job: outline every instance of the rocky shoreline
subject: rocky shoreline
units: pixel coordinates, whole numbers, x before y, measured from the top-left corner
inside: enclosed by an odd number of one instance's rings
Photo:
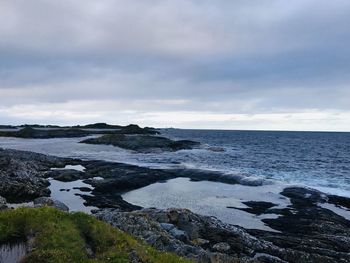
[[[291,201],[291,206],[278,210],[272,203],[260,202],[246,202],[245,211],[254,215],[265,214],[275,214],[276,218],[262,220],[277,232],[248,229],[224,223],[216,218],[195,214],[185,209],[145,209],[126,202],[121,196],[125,192],[158,182],[180,177],[184,177],[196,180],[216,181],[230,184],[247,183],[258,186],[264,183],[260,181],[245,181],[241,178],[208,171],[182,169],[172,170],[151,169],[126,164],[101,161],[85,161],[76,159],[62,158],[29,152],[0,149],[0,195],[9,202],[17,202],[32,201],[39,197],[50,197],[49,178],[69,182],[81,180],[90,185],[92,190],[89,195],[81,195],[86,205],[98,207],[94,214],[99,218],[127,232],[140,238],[160,250],[170,251],[200,262],[237,262],[237,258],[242,262],[349,262],[350,254],[350,221],[324,207],[324,205],[343,208],[350,210],[350,199],[326,194],[310,189],[298,187],[290,187],[283,190],[282,195]],[[68,165],[80,165],[84,167],[84,172],[71,169],[62,169]],[[1,207],[6,208],[5,199],[1,199]],[[40,203],[51,204],[48,200],[42,199]]]

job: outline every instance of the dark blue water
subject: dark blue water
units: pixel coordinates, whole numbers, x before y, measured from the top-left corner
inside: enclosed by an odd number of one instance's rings
[[[223,153],[197,154],[193,156],[189,153],[187,157],[187,163],[193,162],[195,166],[206,166],[209,168],[245,173],[266,178],[270,178],[289,183],[298,183],[321,188],[323,187],[341,190],[350,194],[350,133],[308,132],[286,132],[264,131],[226,131],[204,130],[182,130],[170,129],[163,132],[172,138],[183,139],[193,139],[209,145],[222,147],[227,151]]]

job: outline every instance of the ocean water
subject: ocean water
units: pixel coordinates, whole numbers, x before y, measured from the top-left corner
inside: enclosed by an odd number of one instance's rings
[[[201,167],[235,173],[239,173],[256,176],[266,179],[270,179],[289,184],[300,184],[341,195],[350,196],[350,133],[318,132],[290,132],[268,131],[216,131],[194,130],[183,130],[169,129],[163,133],[172,138],[183,139],[193,139],[212,146],[223,147],[226,151],[222,153],[207,153],[200,151],[195,154],[188,154],[184,163],[190,166]]]
[[[198,213],[211,216],[215,216],[225,222],[248,228],[275,231],[261,221],[264,218],[273,218],[277,215],[265,214],[256,216],[235,208],[246,208],[245,201],[262,201],[274,203],[279,209],[290,205],[290,200],[279,193],[288,185],[296,185],[312,187],[325,192],[350,197],[350,133],[296,132],[248,131],[183,130],[173,129],[162,129],[162,134],[173,139],[187,139],[201,142],[202,147],[198,149],[172,152],[141,154],[106,145],[92,145],[78,143],[86,138],[34,139],[0,138],[0,147],[37,152],[56,156],[78,158],[89,160],[102,160],[127,163],[154,168],[189,168],[219,171],[251,180],[255,178],[265,183],[261,186],[243,185],[231,185],[206,181],[200,182],[192,182],[186,178],[179,178],[160,183],[156,183],[124,194],[123,198],[128,202],[145,207],[169,208],[174,207],[187,208]],[[73,188],[82,185],[81,181],[66,183],[51,181],[52,197],[66,203],[72,210],[88,212],[93,208],[84,206],[83,201],[79,196],[74,195],[77,190]],[[329,204],[323,204],[323,207],[346,218],[350,218],[350,211],[339,207],[334,207]],[[213,151],[213,147],[222,149],[224,151]],[[68,193],[60,189],[70,189]],[[83,169],[83,167],[76,167],[73,169]]]
[[[246,131],[191,130],[169,129],[162,129],[162,134],[174,139],[189,139],[201,142],[203,147],[199,149],[174,152],[141,154],[128,151],[111,146],[80,144],[82,138],[48,139],[34,139],[0,138],[0,147],[31,151],[60,156],[87,159],[96,159],[128,163],[144,166],[162,168],[174,168],[183,167],[214,170],[251,177],[256,177],[285,184],[295,184],[313,187],[328,192],[346,196],[350,196],[350,133],[304,132]],[[209,147],[222,147],[225,152],[213,152]]]

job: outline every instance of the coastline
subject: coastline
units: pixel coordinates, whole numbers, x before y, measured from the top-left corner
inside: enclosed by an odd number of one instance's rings
[[[207,247],[208,254],[218,252],[216,244],[225,243],[227,250],[218,251],[229,257],[237,257],[247,260],[257,259],[259,255],[263,258],[276,258],[281,261],[298,262],[297,258],[302,257],[329,262],[333,260],[345,260],[349,255],[349,244],[343,241],[350,227],[350,221],[318,204],[327,204],[350,209],[350,199],[325,194],[312,189],[293,187],[284,189],[281,194],[290,200],[292,204],[282,208],[271,206],[265,202],[246,202],[247,208],[238,208],[255,215],[267,213],[277,214],[277,218],[261,219],[264,223],[273,228],[277,232],[241,228],[230,224],[226,224],[217,219],[194,214],[188,210],[178,209],[144,209],[127,202],[122,198],[122,194],[135,189],[139,189],[157,182],[182,177],[191,179],[195,181],[211,181],[215,180],[219,182],[237,184],[237,180],[227,181],[227,177],[221,177],[216,173],[191,170],[176,170],[176,171],[153,169],[118,163],[113,163],[102,161],[86,161],[75,159],[53,157],[35,153],[10,150],[0,150],[1,156],[6,159],[10,156],[12,161],[10,169],[28,169],[32,180],[48,180],[45,178],[54,178],[68,182],[82,180],[93,188],[91,195],[81,194],[87,205],[99,207],[98,211],[93,211],[98,217],[112,224],[117,224],[120,228],[145,240],[157,248],[171,251],[190,258],[197,259],[202,255],[202,246]],[[157,225],[165,227],[170,224],[168,234],[175,243],[182,242],[177,247],[181,252],[162,246],[153,240],[149,240],[144,235],[144,229],[135,230],[135,227],[140,228],[139,224],[130,225],[129,216],[138,220],[146,217]],[[49,195],[47,191],[48,184],[37,185],[33,194],[33,184],[29,185],[27,200],[36,196]],[[207,224],[214,224],[216,231],[226,231],[229,236],[236,236],[235,241],[228,241],[223,234],[214,239],[209,238],[213,234]],[[193,229],[188,227],[190,221],[185,221],[190,217],[194,217],[203,230],[192,236]],[[67,165],[79,165],[85,168],[84,172],[72,169],[60,169],[50,170],[54,168],[63,168]],[[304,240],[303,248],[296,245],[291,247],[289,243],[295,239]],[[183,246],[191,246],[197,249],[197,254],[188,254]],[[114,220],[121,217],[125,218],[125,226]],[[193,245],[198,238],[206,244]],[[244,252],[237,252],[238,246],[245,246]],[[174,212],[178,215],[176,220],[169,219]],[[334,247],[334,242],[340,242],[344,244],[340,247]],[[321,241],[317,251],[313,248]],[[160,230],[154,230],[153,234],[158,235]],[[248,246],[254,239],[255,245]],[[168,216],[158,217],[162,213]],[[237,231],[241,233],[237,240]],[[18,166],[14,163],[18,158]],[[315,222],[319,223],[315,230]],[[334,236],[334,230],[339,234]]]

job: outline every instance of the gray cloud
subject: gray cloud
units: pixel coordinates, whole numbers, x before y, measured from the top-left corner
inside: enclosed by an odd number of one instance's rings
[[[0,2],[0,122],[54,121],[62,123],[72,122],[68,115],[94,120],[125,121],[114,117],[116,112],[129,117],[138,118],[146,125],[164,125],[222,127],[227,124],[226,117],[220,122],[220,115],[245,114],[249,126],[241,125],[246,121],[233,122],[231,127],[265,128],[260,120],[249,117],[258,114],[293,114],[301,112],[326,115],[321,124],[314,122],[318,129],[329,129],[339,124],[337,129],[350,129],[342,119],[331,120],[335,115],[346,116],[350,109],[349,88],[350,52],[348,48],[350,42],[349,23],[350,2],[346,1],[295,1],[287,3],[283,1],[184,1],[132,1],[110,0],[101,2],[91,1],[6,0]],[[198,119],[185,122],[162,121],[158,117],[173,112]],[[290,120],[278,117],[282,129]],[[34,114],[22,114],[20,108],[31,110]],[[275,123],[269,116],[262,121]],[[60,118],[52,112],[65,112]],[[66,106],[73,104],[80,105],[80,109]],[[218,117],[207,121],[208,114]],[[303,127],[297,120],[296,125]]]

